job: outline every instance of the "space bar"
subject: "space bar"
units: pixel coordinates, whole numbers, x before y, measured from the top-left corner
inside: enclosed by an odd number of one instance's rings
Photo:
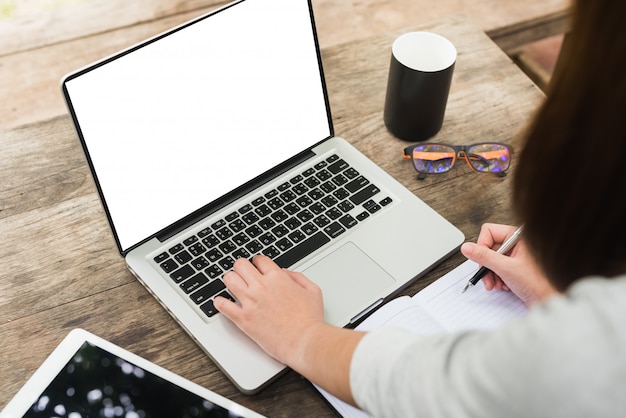
[[[282,268],[287,268],[291,266],[316,250],[331,240],[327,235],[320,231],[278,257],[273,260]]]

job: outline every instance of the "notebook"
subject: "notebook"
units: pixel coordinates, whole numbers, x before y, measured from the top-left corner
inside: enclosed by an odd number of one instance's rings
[[[172,29],[64,77],[62,89],[118,247],[130,270],[243,393],[255,393],[285,371],[285,366],[271,358],[213,308],[215,294],[231,297],[221,279],[236,258],[262,253],[271,257],[282,267],[303,272],[322,287],[326,321],[344,327],[371,310],[458,248],[464,238],[460,231],[334,132],[311,6],[308,0],[240,0]]]
[[[199,417],[232,417],[255,418],[261,415],[192,382],[124,349],[81,329],[74,329],[68,334],[0,413],[0,418],[69,416],[67,417],[146,417],[153,416],[176,417],[192,416]]]
[[[466,293],[460,294],[463,288],[479,267],[476,263],[467,260],[412,297],[404,296],[394,299],[367,318],[356,328],[363,331],[369,331],[383,327],[396,327],[418,334],[426,335],[430,334],[456,332],[467,330],[489,330],[501,327],[517,318],[523,317],[529,312],[524,303],[513,292],[499,291],[486,291],[482,285],[471,288]],[[372,416],[344,402],[322,389],[314,386],[339,415],[345,418],[367,418]]]

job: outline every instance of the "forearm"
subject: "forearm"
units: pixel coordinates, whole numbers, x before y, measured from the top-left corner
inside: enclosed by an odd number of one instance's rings
[[[286,361],[289,366],[312,382],[346,402],[355,404],[350,387],[350,366],[353,353],[364,334],[357,331],[335,327],[327,324],[320,323],[308,331],[296,349],[292,351]]]

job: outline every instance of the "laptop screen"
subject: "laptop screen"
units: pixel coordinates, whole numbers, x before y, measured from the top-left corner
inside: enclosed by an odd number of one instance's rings
[[[78,129],[121,251],[125,251],[193,212],[330,136],[332,130],[308,0],[244,0],[70,76],[64,81],[64,92]]]

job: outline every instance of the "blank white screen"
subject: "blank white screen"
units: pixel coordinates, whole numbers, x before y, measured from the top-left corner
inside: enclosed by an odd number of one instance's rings
[[[307,0],[245,0],[237,4],[65,82],[67,94],[77,120],[121,247],[123,251],[330,135],[330,128]]]

